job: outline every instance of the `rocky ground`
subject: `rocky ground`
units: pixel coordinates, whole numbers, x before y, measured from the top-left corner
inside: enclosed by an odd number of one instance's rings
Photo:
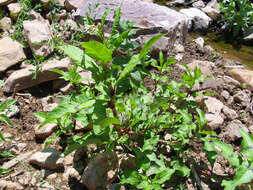
[[[12,23],[16,23],[21,10],[21,4],[9,0],[0,0],[0,6],[8,11],[10,17],[6,16],[0,22],[2,29],[2,36],[0,40],[0,66],[1,78],[5,81],[1,90],[1,102],[8,98],[15,98],[18,102],[6,112],[14,125],[13,129],[3,124],[1,130],[7,142],[0,142],[0,152],[8,151],[16,157],[0,157],[1,169],[9,169],[12,171],[0,177],[0,189],[39,189],[67,189],[79,190],[88,189],[96,189],[96,185],[111,182],[107,189],[116,189],[118,180],[114,180],[115,171],[119,167],[114,158],[102,153],[94,158],[91,153],[96,151],[96,146],[90,146],[88,150],[79,150],[65,157],[61,157],[64,146],[59,138],[45,150],[41,152],[46,140],[54,136],[57,126],[51,124],[39,129],[39,121],[35,118],[34,113],[50,111],[58,105],[60,97],[70,92],[72,86],[59,79],[56,73],[50,72],[51,69],[67,70],[72,61],[55,52],[53,45],[57,45],[57,38],[68,44],[72,39],[71,35],[79,32],[84,29],[77,25],[75,16],[83,15],[87,7],[83,6],[86,1],[59,1],[61,7],[59,12],[55,13],[48,11],[44,15],[31,10],[29,14],[32,19],[22,21],[22,34],[28,45],[24,47],[21,40],[13,40],[13,36],[17,31]],[[141,6],[146,8],[147,12],[156,10],[158,14],[151,15],[153,19],[146,15],[137,14],[137,28],[143,28],[141,35],[137,36],[135,40],[142,42],[152,34],[166,30],[169,34],[156,44],[153,50],[160,49],[167,52],[169,57],[176,57],[177,63],[172,66],[172,71],[168,76],[177,79],[184,70],[182,63],[187,64],[192,70],[196,66],[200,68],[205,76],[211,76],[203,83],[194,87],[193,91],[202,93],[209,92],[214,93],[213,96],[196,99],[205,111],[208,123],[207,128],[214,130],[220,139],[233,145],[235,149],[239,148],[241,140],[239,131],[240,127],[253,134],[252,100],[253,96],[253,71],[245,69],[240,63],[222,58],[210,46],[206,46],[203,38],[192,39],[187,37],[187,31],[191,29],[195,31],[206,32],[211,21],[217,19],[219,13],[213,4],[200,1],[194,3],[193,8],[180,11],[176,20],[166,14],[168,9],[137,1],[141,4],[136,3],[136,7]],[[215,182],[210,180],[203,171],[208,171],[219,180],[225,177],[232,176],[234,172],[225,159],[219,156],[211,172],[204,152],[200,152],[202,145],[196,142],[193,146],[192,155],[200,162],[196,169],[204,189],[223,189]],[[120,167],[130,167],[134,164],[132,159],[127,158],[121,162]],[[39,67],[26,60],[38,61],[35,57],[44,57],[40,62],[39,73],[34,72]],[[193,179],[188,178],[187,189],[197,189]],[[102,181],[96,173],[106,173],[108,177],[107,181]],[[49,7],[49,1],[41,0],[45,10]],[[90,73],[80,71],[85,78],[91,77]],[[128,14],[124,14],[125,7],[123,6],[123,18],[129,18]],[[52,22],[52,17],[57,14],[57,22]],[[101,12],[108,6],[105,2],[100,10]],[[158,24],[157,18],[162,18],[161,23]],[[132,1],[128,1],[125,6],[129,6]],[[108,162],[113,163],[108,168]],[[31,51],[34,57],[31,60]],[[126,9],[131,13],[132,9]],[[125,189],[122,185],[121,190]]]

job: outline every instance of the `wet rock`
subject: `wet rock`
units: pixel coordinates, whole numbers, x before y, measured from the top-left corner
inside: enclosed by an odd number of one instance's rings
[[[3,17],[0,21],[0,26],[3,31],[7,31],[11,30],[12,25],[11,24],[11,19],[8,17]]]
[[[47,148],[49,149],[44,150],[41,152],[37,152],[33,154],[29,160],[30,163],[41,167],[44,168],[51,170],[55,170],[64,168],[63,162],[63,158],[60,158],[60,154],[62,153],[57,150],[52,148]]]
[[[188,21],[187,17],[180,13],[164,6],[160,6],[156,4],[133,0],[124,1],[118,0],[111,1],[105,0],[86,0],[88,1],[77,8],[76,15],[79,16],[84,16],[89,9],[89,3],[93,8],[95,4],[99,2],[99,6],[94,12],[91,16],[97,15],[96,18],[100,20],[105,11],[109,8],[114,8],[119,7],[122,2],[121,10],[121,20],[128,20],[135,21],[135,27],[139,29],[136,35],[143,35],[152,34],[165,33],[169,40],[169,44],[171,44],[171,48],[177,40],[181,45],[184,41],[187,33],[187,25]],[[110,33],[110,27],[114,20],[114,15],[112,10],[105,20],[107,20],[105,30],[105,32]],[[141,11],[135,11],[137,10],[143,10]]]
[[[22,162],[26,162],[29,157],[35,152],[33,151],[31,152],[29,152],[21,154],[15,158],[13,158],[13,159],[9,161],[4,163],[1,167],[3,169],[9,169],[17,165],[20,161]]]
[[[7,5],[14,1],[15,0],[0,0],[0,6]]]
[[[35,127],[35,134],[36,138],[43,140],[50,136],[53,132],[54,133],[57,128],[57,124],[50,124],[52,123],[48,124],[44,125],[46,126],[40,127],[40,124]]]
[[[188,8],[186,9],[182,9],[179,11],[188,17],[190,21],[188,27],[189,30],[191,30],[202,33],[206,33],[210,23],[211,23],[211,18],[207,16],[204,12],[196,8]]]
[[[219,128],[224,122],[224,119],[220,116],[222,115],[212,113],[208,113],[204,116],[206,117],[207,125],[211,130],[215,130]]]
[[[189,67],[193,72],[196,67],[200,69],[201,69],[201,71],[204,77],[205,76],[212,75],[214,67],[215,67],[215,63],[206,61],[194,60],[190,63],[186,65]]]
[[[118,171],[119,163],[118,164],[118,159],[116,153],[110,153],[106,152],[96,156],[95,158],[90,161],[88,165],[85,169],[82,176],[82,181],[85,186],[90,190],[99,190],[103,189],[111,183],[115,178]]]
[[[8,5],[8,8],[10,12],[10,15],[11,19],[15,21],[16,20],[18,16],[21,11],[22,8],[20,3],[12,3]]]
[[[224,89],[221,93],[221,96],[225,98],[224,99],[228,100],[230,96],[229,92],[225,90]]]
[[[241,138],[240,131],[241,128],[245,130],[247,133],[248,131],[247,127],[243,124],[242,123],[240,120],[234,120],[230,122],[226,128],[225,131],[224,135],[231,140],[234,141],[240,138]]]
[[[205,97],[204,100],[205,105],[207,109],[208,114],[209,113],[220,114],[221,111],[224,106],[223,103],[215,98],[211,97]]]
[[[30,15],[32,16],[33,20],[23,21],[23,29],[24,27],[23,33],[24,35],[27,39],[30,47],[34,52],[37,56],[47,56],[53,52],[53,46],[52,48],[49,42],[53,39],[52,38],[52,34],[51,27],[48,20],[45,20],[40,14],[33,11],[31,11]]]
[[[0,189],[16,190],[23,190],[24,188],[23,186],[16,182],[13,182],[0,179]]]
[[[218,20],[221,16],[221,13],[219,3],[218,4],[217,0],[213,0],[209,2],[206,7],[202,8],[201,10],[205,12],[208,16],[214,20]]]
[[[16,71],[11,74],[8,78],[4,84],[3,89],[3,91],[9,93],[14,91],[15,88],[16,92],[21,90],[26,89],[44,82],[52,80],[59,78],[59,74],[56,73],[49,70],[56,69],[67,71],[68,69],[68,65],[70,64],[70,60],[67,58],[65,58],[59,61],[57,60],[51,60],[46,63],[43,64],[41,72],[37,73],[37,78],[33,80],[33,73],[29,71],[32,69],[35,70],[35,66],[28,66],[27,68]]]
[[[234,78],[234,79],[238,81],[242,84],[245,83],[247,86],[248,87],[252,90],[253,90],[253,72],[252,70],[242,69],[231,69],[233,70],[229,70],[228,74]]]
[[[8,68],[18,63],[23,61],[26,57],[23,50],[23,46],[19,43],[16,41],[15,41],[8,37],[5,37],[0,40],[0,72],[2,72],[6,70]]]
[[[233,120],[237,118],[238,116],[238,115],[235,110],[228,108],[230,107],[224,106],[222,110],[225,115],[226,115],[229,120]]]
[[[251,102],[250,91],[249,91],[243,90],[245,91],[240,91],[236,94],[235,94],[233,98],[235,99],[233,100],[240,103],[244,106],[249,106],[250,102]]]

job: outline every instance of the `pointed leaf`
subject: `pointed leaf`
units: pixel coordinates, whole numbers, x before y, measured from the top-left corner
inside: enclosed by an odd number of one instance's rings
[[[7,116],[3,114],[0,114],[0,121],[2,121],[6,123],[7,125],[12,126],[13,126],[13,125]]]
[[[241,146],[242,150],[242,154],[250,161],[253,161],[253,136],[247,133],[242,129],[240,129],[240,133],[243,138]]]
[[[16,100],[14,99],[8,99],[6,100],[2,103],[0,105],[0,112],[2,112],[6,109],[8,108],[16,102]]]
[[[83,62],[82,61],[84,55],[84,51],[77,47],[70,45],[64,45],[66,46],[62,46],[58,47],[58,49],[63,50],[66,55],[71,58],[73,62],[79,65]]]

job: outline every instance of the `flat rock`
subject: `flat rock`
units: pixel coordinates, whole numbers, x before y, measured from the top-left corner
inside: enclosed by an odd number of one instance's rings
[[[40,128],[40,124],[36,126],[35,127],[35,134],[36,138],[44,140],[45,139],[51,135],[57,128],[57,124],[47,124],[44,126]]]
[[[190,68],[190,70],[194,71],[194,70],[196,67],[200,69],[201,69],[201,71],[203,75],[204,76],[211,75],[213,74],[213,70],[215,66],[215,63],[214,62],[204,61],[196,60],[194,60],[190,63],[186,65]]]
[[[145,2],[138,0],[126,0],[128,1],[114,0],[110,1],[106,0],[86,0],[86,2],[79,6],[75,14],[75,15],[80,16],[85,16],[89,9],[89,3],[93,8],[96,3],[99,3],[99,7],[94,10],[93,17],[96,13],[97,20],[101,20],[104,13],[108,8],[112,8],[114,10],[122,4],[121,9],[121,20],[128,20],[136,22],[134,26],[139,29],[136,35],[156,34],[161,33],[165,33],[170,40],[173,48],[175,41],[177,41],[182,44],[186,38],[188,21],[187,17],[180,13],[174,10],[168,8],[164,6],[160,6],[156,4],[152,3]],[[106,24],[105,31],[109,33],[112,24],[114,20],[114,11],[111,11],[106,19]],[[142,11],[136,11],[140,9]]]
[[[49,148],[45,150],[44,150],[41,152],[37,152],[32,155],[29,160],[30,163],[41,167],[44,168],[51,170],[55,170],[64,168],[63,162],[63,158],[60,158],[60,156],[61,152],[53,148]]]
[[[233,69],[229,70],[228,74],[236,80],[240,82],[241,84],[245,83],[247,86],[248,87],[252,90],[253,90],[253,72],[252,70],[242,69]]]
[[[34,52],[37,56],[47,56],[54,51],[50,44],[50,40],[52,40],[53,36],[52,34],[51,27],[48,20],[45,20],[40,14],[33,11],[31,11],[30,14],[33,19],[34,20],[29,20],[23,21],[23,33],[24,35],[27,39],[30,47]]]
[[[116,153],[112,153],[112,154],[106,152],[98,155],[93,159],[91,161],[85,169],[82,176],[82,181],[85,186],[90,190],[99,190],[104,189],[108,185],[115,179],[119,165],[118,160]]]
[[[221,13],[219,3],[218,4],[217,0],[213,0],[209,2],[206,7],[202,8],[201,10],[205,12],[208,16],[214,20],[218,20],[221,16]]]
[[[238,116],[238,115],[235,110],[228,108],[230,107],[224,106],[222,110],[225,115],[226,115],[229,120],[233,120],[237,118]]]
[[[215,98],[211,97],[205,97],[204,100],[205,105],[207,109],[208,114],[209,113],[220,114],[221,111],[224,106],[223,103]]]
[[[7,5],[14,1],[15,0],[0,0],[0,6]]]
[[[26,59],[26,57],[23,50],[23,46],[19,43],[16,41],[15,41],[8,37],[5,37],[0,40],[0,72],[2,72],[6,70],[8,68]]]
[[[206,118],[208,128],[209,126],[212,130],[216,130],[217,129],[224,123],[224,119],[218,114],[211,113],[207,113],[205,116]]]
[[[230,122],[226,128],[225,133],[224,132],[225,137],[229,138],[230,140],[234,141],[240,138],[241,138],[240,131],[241,128],[245,130],[247,133],[248,131],[247,127],[243,124],[242,123],[240,120],[234,120]]]
[[[197,32],[206,33],[207,30],[211,22],[211,18],[207,16],[204,12],[196,8],[188,8],[186,9],[182,9],[179,11],[188,17],[190,21],[188,27],[189,30],[193,29],[192,30]]]
[[[41,72],[37,73],[37,78],[33,80],[32,78],[34,74],[30,71],[31,69],[35,70],[35,66],[28,66],[27,68],[16,71],[11,74],[5,82],[3,87],[3,91],[9,93],[13,92],[14,90],[18,91],[32,87],[41,83],[59,78],[59,74],[56,73],[49,70],[56,69],[67,71],[68,69],[68,65],[70,64],[70,60],[69,58],[65,58],[61,60],[55,60],[47,61],[49,62],[43,64]]]
[[[0,179],[0,189],[16,190],[23,190],[24,188],[23,186],[16,182],[8,181]]]
[[[3,169],[9,169],[17,165],[20,161],[23,162],[21,161],[26,161],[34,152],[33,150],[32,152],[28,152],[23,154],[21,154],[15,158],[13,158],[13,159],[9,161],[4,163],[1,167]]]

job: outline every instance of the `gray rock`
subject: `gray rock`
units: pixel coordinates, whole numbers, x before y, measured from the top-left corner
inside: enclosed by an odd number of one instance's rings
[[[247,33],[244,35],[243,42],[248,45],[253,45],[253,26],[251,26]]]
[[[224,175],[224,171],[225,172],[221,165],[219,163],[215,162],[213,168],[213,173],[215,173],[215,174],[220,176]]]
[[[243,106],[249,106],[249,105],[251,101],[250,92],[245,90],[243,91],[241,91],[234,95],[234,101],[241,103]]]
[[[221,16],[221,13],[219,3],[218,4],[217,0],[213,0],[209,2],[206,7],[202,8],[201,10],[205,12],[208,16],[214,20],[218,20]]]
[[[193,7],[198,8],[204,8],[205,7],[205,3],[201,0],[199,1],[197,1],[192,4]]]
[[[47,124],[44,126],[40,128],[40,124],[36,126],[35,127],[35,134],[36,138],[44,140],[45,139],[51,135],[57,128],[57,124]]]
[[[224,122],[224,120],[219,114],[208,113],[205,115],[206,119],[208,128],[209,126],[211,130],[215,130],[219,128]]]
[[[18,16],[21,11],[22,8],[20,3],[12,3],[7,6],[10,12],[10,15],[11,19],[15,21],[16,20]]]
[[[34,73],[30,72],[31,69],[36,70],[35,66],[30,66],[24,69],[19,70],[12,73],[5,82],[3,87],[3,91],[9,93],[13,92],[15,88],[16,92],[21,90],[26,89],[44,82],[52,80],[59,78],[59,74],[56,73],[49,70],[55,69],[59,69],[65,71],[69,70],[68,69],[68,65],[70,64],[70,60],[67,58],[65,58],[61,60],[53,60],[46,62],[48,63],[43,64],[41,72],[37,73],[37,77],[34,81],[32,78]]]
[[[0,26],[3,31],[7,31],[11,30],[12,25],[11,24],[11,19],[8,17],[3,17],[0,21]]]
[[[240,85],[240,82],[239,82],[236,80],[228,76],[223,76],[223,79],[226,84],[233,85],[237,87],[241,86]]]
[[[211,23],[211,18],[207,16],[204,12],[196,8],[188,8],[186,9],[181,9],[180,12],[184,14],[188,17],[190,21],[188,27],[189,30],[193,29],[192,30],[197,32],[206,33],[210,23]]]
[[[0,6],[7,5],[14,1],[15,0],[0,0]]]
[[[213,74],[213,70],[215,66],[215,63],[206,61],[194,60],[190,63],[186,65],[193,71],[194,71],[195,67],[200,68],[203,75],[204,76],[211,75]]]
[[[0,72],[2,72],[6,70],[8,68],[18,63],[23,61],[26,57],[23,50],[23,46],[19,43],[16,41],[15,41],[8,37],[5,37],[0,40]]]
[[[1,167],[3,169],[9,169],[15,166],[19,163],[22,162],[26,162],[29,157],[35,152],[33,150],[32,152],[28,152],[23,154],[21,154],[15,158],[13,158],[13,159],[9,161],[4,163]]]
[[[112,182],[115,178],[118,171],[119,165],[118,159],[116,153],[112,153],[112,154],[106,152],[101,154],[100,154],[90,161],[88,165],[85,169],[82,176],[82,181],[85,186],[90,190],[99,190],[103,189]]]
[[[53,37],[50,24],[49,25],[49,21],[44,19],[40,14],[33,11],[31,11],[30,14],[33,18],[33,20],[29,20],[23,21],[23,29],[24,27],[23,33],[24,35],[27,39],[30,47],[34,52],[37,56],[48,56],[49,54],[53,52],[53,46],[52,48],[49,42],[51,41]]]
[[[232,121],[228,124],[228,125],[225,130],[225,134],[224,132],[225,137],[229,138],[230,140],[234,141],[240,138],[241,138],[240,131],[241,128],[245,130],[247,133],[248,131],[247,127],[243,124],[242,124],[240,120],[234,120]]]
[[[213,78],[209,78],[205,80],[201,86],[200,90],[203,89],[217,89],[222,86],[224,82],[223,81],[222,79],[218,78],[211,77]]]
[[[233,120],[237,118],[238,116],[238,115],[235,110],[228,108],[230,107],[224,106],[222,110],[225,115],[226,115],[229,120]]]
[[[181,44],[175,44],[174,49],[175,52],[178,53],[184,53],[185,51],[185,49],[183,45]]]
[[[204,39],[201,37],[199,37],[193,41],[202,49],[204,48]]]
[[[84,5],[87,1],[88,0],[66,0],[65,2],[65,6],[66,10],[71,11],[71,10],[76,9]]]
[[[184,42],[187,32],[187,25],[188,21],[187,17],[180,13],[164,6],[160,6],[156,4],[133,0],[123,1],[121,8],[122,11],[121,16],[121,20],[126,20],[135,21],[135,27],[139,29],[136,35],[156,34],[161,33],[165,33],[169,40],[172,48],[176,40],[177,41],[182,44]],[[88,6],[90,3],[92,8],[98,1],[100,5],[94,12],[93,15],[97,15],[96,19],[100,20],[105,11],[109,8],[115,9],[121,5],[122,1],[120,0],[109,1],[107,0],[86,0],[88,1],[77,8],[76,15],[83,16],[88,12]],[[110,33],[110,29],[113,21],[114,21],[113,11],[112,10],[105,20],[107,20],[105,30],[108,33]],[[140,10],[142,11],[135,11]]]
[[[224,90],[221,92],[221,96],[225,98],[227,101],[229,99],[230,95],[228,91]]]
[[[76,178],[78,180],[82,179],[81,178],[80,174],[78,172],[75,168],[71,167],[67,168],[65,172],[63,174],[63,180],[67,182],[69,181],[69,178]]]
[[[46,112],[50,112],[51,111],[58,106],[58,103],[51,103],[43,106],[43,111]]]
[[[63,158],[60,158],[60,154],[62,153],[57,150],[52,148],[47,148],[49,149],[44,150],[41,152],[37,152],[33,154],[29,160],[30,163],[41,167],[44,168],[51,170],[55,170],[64,168],[63,162]]]
[[[241,82],[241,84],[245,83],[247,86],[248,87],[252,90],[253,90],[253,72],[252,70],[236,68],[234,69],[229,70],[228,74],[236,80],[240,82],[239,85]]]
[[[208,114],[209,113],[220,114],[222,109],[223,109],[224,105],[223,103],[215,98],[211,97],[205,97],[204,100],[205,105],[207,109]]]

